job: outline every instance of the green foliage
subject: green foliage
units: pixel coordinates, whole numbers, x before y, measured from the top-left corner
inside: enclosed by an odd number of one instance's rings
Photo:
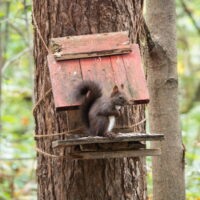
[[[200,164],[200,118],[199,114],[200,110],[200,105],[196,105],[186,114],[182,114],[182,122],[183,137],[184,143],[186,147],[186,185],[187,195],[188,199],[194,198],[199,198],[200,196],[200,192],[199,188],[200,184],[200,172],[199,168]]]
[[[200,100],[199,96],[200,92],[198,88],[200,85],[200,56],[199,52],[200,34],[200,26],[199,22],[200,14],[200,10],[199,12],[200,5],[198,0],[190,1],[185,1],[185,6],[182,4],[183,0],[177,0],[177,22],[178,44],[178,66],[180,89],[179,87],[180,97],[180,102],[181,120],[183,139],[184,144],[186,148],[186,192],[188,200],[200,199],[200,170],[199,172],[200,161]]]
[[[35,156],[33,135],[34,127],[32,114],[33,76],[32,78],[33,63],[32,52],[31,17],[31,1],[13,0],[15,1],[2,1],[0,11],[0,36],[1,42],[0,44],[2,51],[1,59],[3,60],[2,64],[3,68],[2,72],[1,111],[1,119],[0,148],[0,200],[36,199],[35,167]]]

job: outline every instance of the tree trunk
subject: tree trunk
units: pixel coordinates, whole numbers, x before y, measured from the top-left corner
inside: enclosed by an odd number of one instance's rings
[[[176,58],[176,25],[175,0],[153,0],[151,1],[147,1],[147,22],[151,35],[149,33],[147,38],[149,50],[150,50],[148,60],[147,72],[150,97],[149,113],[150,127],[151,132],[161,133],[165,134],[165,141],[161,143],[157,142],[153,143],[154,148],[161,146],[162,155],[159,157],[153,158],[153,200],[181,200],[185,199],[184,170],[184,149],[182,145],[178,108],[178,82],[176,65],[177,63]]]
[[[4,61],[3,60],[2,44],[2,36],[1,23],[0,26],[0,116],[2,116],[2,70]],[[0,133],[2,129],[2,122],[0,117]],[[1,137],[0,139],[0,144],[1,142]],[[0,149],[1,151],[1,147]]]
[[[38,199],[41,200],[128,200],[137,200],[146,199],[146,186],[144,162],[142,158],[115,159],[76,161],[69,161],[64,158],[55,158],[45,155],[40,152],[37,156],[38,164],[37,169],[38,191]],[[33,0],[33,10],[36,21],[44,41],[49,44],[49,38],[73,35],[89,34],[101,32],[110,32],[126,30],[129,31],[132,42],[139,42],[142,26],[142,4],[140,0],[133,1],[129,0],[125,1],[117,0],[104,1],[100,0],[83,0],[79,1],[69,0],[50,1],[46,0]],[[34,54],[36,67],[35,72],[35,98],[36,102],[45,96],[45,97],[35,109],[34,113],[36,126],[35,130],[36,134],[50,134],[64,131],[76,128],[80,126],[80,122],[77,116],[77,111],[59,112],[55,111],[52,94],[44,96],[51,86],[46,57],[48,53],[43,44],[35,28],[34,39]],[[126,109],[123,119],[130,125],[142,120],[144,116],[144,106],[134,106]],[[63,155],[66,151],[63,149],[53,150],[51,146],[53,140],[65,138],[64,136],[57,136],[55,137],[49,137],[36,140],[37,147],[42,150],[51,154]],[[141,125],[133,128],[133,131],[145,132],[145,126]],[[122,125],[124,120],[121,120]]]

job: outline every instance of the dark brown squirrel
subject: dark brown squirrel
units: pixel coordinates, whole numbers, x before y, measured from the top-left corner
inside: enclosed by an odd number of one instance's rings
[[[100,136],[115,137],[115,135],[112,131],[113,128],[115,124],[115,118],[120,116],[120,111],[121,107],[127,104],[128,104],[127,98],[126,97],[122,90],[119,90],[118,86],[114,86],[113,90],[110,97],[107,97],[102,94],[102,90],[99,85],[96,82],[87,80],[89,81],[82,81],[76,88],[75,95],[77,100],[82,100],[81,109],[81,117],[83,122],[87,129],[88,134],[91,135],[96,136]],[[121,85],[121,86],[123,90],[123,85]]]

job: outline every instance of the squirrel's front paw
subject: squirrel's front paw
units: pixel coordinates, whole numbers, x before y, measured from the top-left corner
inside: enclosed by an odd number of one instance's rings
[[[113,132],[105,132],[104,136],[107,137],[111,138],[115,138],[116,136],[117,135]]]

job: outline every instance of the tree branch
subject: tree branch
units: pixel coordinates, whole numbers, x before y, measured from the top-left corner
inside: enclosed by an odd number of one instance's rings
[[[0,21],[0,24],[4,23],[10,20],[10,18],[4,18],[4,19]]]
[[[197,23],[193,16],[191,11],[190,10],[187,6],[185,2],[183,1],[185,0],[182,0],[181,3],[184,10],[188,16],[191,20],[194,26],[198,32],[199,35],[200,33],[200,28]]]
[[[196,89],[195,93],[193,97],[187,105],[186,108],[185,108],[182,110],[181,111],[182,114],[185,114],[189,112],[193,107],[195,103],[195,102],[199,102],[200,100],[200,83],[199,83]]]
[[[3,49],[4,47],[4,51],[6,54],[8,45],[9,37],[9,22],[8,20],[5,24],[5,31],[4,36],[5,34],[4,38],[5,36],[4,44]],[[10,2],[6,2],[6,18],[9,18],[10,10]]]
[[[17,32],[21,37],[23,41],[24,41],[27,46],[29,46],[29,43],[26,38],[22,30],[19,29],[21,28],[16,27],[14,24],[9,21],[8,22],[9,26],[10,24],[10,28],[11,28]]]
[[[20,158],[1,158],[0,156],[0,160],[7,161],[16,161],[29,160],[34,160],[37,158],[35,157],[26,157],[22,158],[24,157]]]
[[[193,15],[192,14],[192,13],[186,4],[184,0],[181,0],[181,3],[183,8],[185,12],[192,22],[198,33],[200,36],[200,28],[197,23]],[[189,112],[189,110],[193,107],[195,102],[198,101],[200,101],[200,83],[197,87],[197,88],[195,92],[195,94],[191,101],[189,103],[187,107],[182,111],[181,112],[181,113],[185,113]]]
[[[18,59],[27,52],[32,50],[32,46],[31,48],[29,47],[25,49],[18,54],[16,55],[5,63],[2,68],[2,74],[6,69],[7,67]]]

